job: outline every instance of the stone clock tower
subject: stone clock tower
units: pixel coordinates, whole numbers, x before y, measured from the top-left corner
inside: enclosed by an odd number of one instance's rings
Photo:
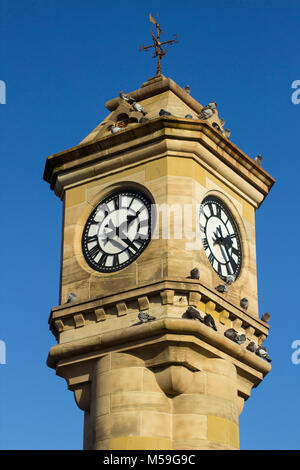
[[[255,213],[275,182],[259,165],[233,144],[218,115],[216,102],[203,107],[171,79],[158,75],[145,83],[137,90],[108,101],[106,107],[110,113],[80,144],[70,149],[48,157],[44,177],[64,204],[59,305],[52,308],[48,324],[58,343],[50,349],[47,363],[66,381],[84,415],[84,449],[239,449],[239,415],[252,390],[270,370],[270,360],[262,344],[268,334],[268,324],[260,319],[258,313],[255,234]]]

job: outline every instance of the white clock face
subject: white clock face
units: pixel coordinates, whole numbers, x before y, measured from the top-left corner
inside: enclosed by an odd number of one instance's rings
[[[101,201],[88,218],[83,232],[82,241],[82,248],[84,256],[88,264],[94,269],[100,272],[112,272],[117,271],[125,267],[135,260],[144,250],[150,241],[151,237],[151,202],[145,195],[136,191],[130,190],[128,191],[118,191]]]
[[[230,275],[236,279],[240,273],[242,260],[242,254],[240,238],[238,230],[233,218],[230,212],[224,204],[218,198],[211,196],[207,196],[201,204],[199,221],[202,241],[205,252],[212,267],[222,280],[226,280],[226,277]]]

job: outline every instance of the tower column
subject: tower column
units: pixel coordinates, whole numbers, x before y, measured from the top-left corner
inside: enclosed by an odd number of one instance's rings
[[[122,353],[110,353],[97,361],[95,365],[92,382],[90,421],[92,440],[92,448],[100,450],[157,449],[172,449],[172,439],[171,406],[170,402],[158,385],[155,378],[155,374],[146,368],[143,360],[130,354]]]
[[[93,373],[90,412],[89,417],[86,416],[86,431],[85,448],[102,450],[157,449],[237,449],[239,445],[237,394],[237,376],[235,366],[222,359],[205,359],[202,363],[202,370],[193,372],[182,366],[159,367],[156,373],[146,367],[143,360],[130,354],[122,353],[110,353],[97,361]],[[179,392],[185,388],[185,392]]]

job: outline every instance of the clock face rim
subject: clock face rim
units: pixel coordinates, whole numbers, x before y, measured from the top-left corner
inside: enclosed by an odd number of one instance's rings
[[[237,267],[234,273],[234,282],[237,280],[241,273],[242,269],[243,257],[242,240],[241,233],[235,218],[225,202],[217,196],[213,195],[207,195],[202,201],[200,205],[199,214],[199,225],[201,237],[202,244],[208,261],[211,267],[218,276],[218,277],[224,281],[226,281],[228,275],[232,273],[227,273],[226,275],[220,274],[217,269],[213,266],[213,262],[210,260],[206,250],[204,240],[207,239],[206,231],[204,232],[201,227],[200,217],[203,211],[204,206],[210,201],[217,205],[221,206],[221,210],[225,213],[229,220],[232,226],[235,235],[238,252],[237,258]],[[209,251],[212,255],[214,259],[218,262],[216,257],[209,246]],[[206,235],[203,238],[202,234]],[[205,226],[207,228],[207,221]],[[221,264],[227,264],[225,263],[218,263]],[[214,217],[218,217],[215,214]],[[220,219],[222,222],[223,225],[222,219]]]
[[[130,189],[119,189],[115,190],[100,200],[89,215],[85,223],[81,238],[81,247],[84,258],[89,267],[102,274],[114,273],[122,270],[131,264],[142,254],[149,244],[152,238],[152,213],[151,209],[152,203],[150,197],[140,190],[128,188]],[[121,196],[132,196],[138,198],[148,210],[148,219],[147,217],[148,225],[147,234],[143,240],[143,242],[135,254],[128,250],[131,255],[126,261],[116,266],[99,266],[97,262],[96,263],[90,255],[89,257],[89,251],[87,247],[87,236],[92,222],[100,206],[104,204],[107,204],[116,198]]]

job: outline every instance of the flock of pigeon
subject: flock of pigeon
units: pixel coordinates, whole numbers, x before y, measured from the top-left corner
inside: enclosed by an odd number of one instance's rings
[[[147,113],[140,103],[136,102],[133,97],[121,91],[119,95],[121,99],[131,105],[131,110],[142,114],[143,115],[138,122],[142,124],[150,120],[145,117]],[[206,120],[212,117],[216,113],[217,109],[217,102],[210,102],[202,109],[200,113],[196,118],[200,120]],[[222,117],[219,120],[221,127],[217,122],[213,122],[211,125],[227,138],[229,139],[231,134],[230,129],[224,129],[225,121]],[[114,123],[110,128],[111,133],[114,134],[124,129],[124,127],[120,127]],[[254,159],[255,163],[261,167],[263,159],[259,153]],[[170,112],[163,109],[159,110],[159,116],[173,116]],[[186,93],[190,94],[190,88],[188,85],[183,88],[186,92]],[[190,113],[184,116],[187,119],[195,119]]]

